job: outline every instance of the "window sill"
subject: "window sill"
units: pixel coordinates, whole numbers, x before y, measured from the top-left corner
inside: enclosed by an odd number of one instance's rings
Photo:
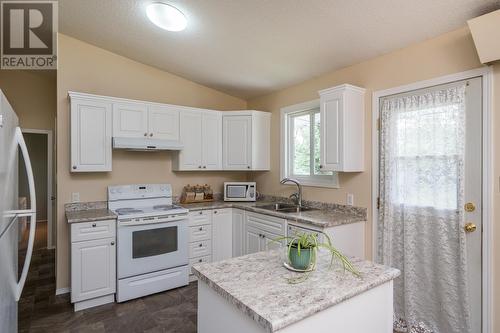
[[[300,183],[303,186],[307,187],[311,187],[326,188],[339,189],[341,188],[339,184],[335,184],[326,182],[313,182],[315,181],[297,179]],[[296,185],[291,183],[287,183],[283,185],[293,186],[297,186]]]

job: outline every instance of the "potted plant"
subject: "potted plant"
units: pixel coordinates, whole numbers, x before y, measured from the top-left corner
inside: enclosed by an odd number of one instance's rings
[[[304,233],[300,232],[291,237],[287,236],[278,238],[274,240],[278,242],[285,240],[287,241],[286,254],[288,263],[294,270],[308,273],[316,268],[317,252],[319,248],[325,249],[331,254],[330,268],[336,260],[342,264],[343,268],[356,276],[360,277],[360,274],[352,264],[349,259],[333,246],[330,237],[326,233],[320,232],[318,234],[314,233]],[[306,273],[303,277],[288,279],[290,283],[296,283],[304,281],[309,276]],[[320,233],[327,240],[321,243],[318,238]]]

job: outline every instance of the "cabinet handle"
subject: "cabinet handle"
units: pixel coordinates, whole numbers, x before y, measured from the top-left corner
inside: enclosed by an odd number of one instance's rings
[[[145,138],[148,134],[146,133],[144,133]]]
[[[114,246],[115,244],[114,240],[113,242],[112,240],[111,245]]]
[[[150,133],[150,137],[153,137],[153,133]]]
[[[92,227],[96,227],[96,223],[94,223],[93,222]]]
[[[204,245],[201,243],[200,242],[199,247],[202,247]]]
[[[217,211],[214,211],[214,214],[217,214]]]
[[[206,166],[203,166],[203,169],[206,169]]]
[[[200,263],[204,261],[201,259],[198,260],[199,264]]]
[[[197,167],[200,169],[203,167],[201,165]]]
[[[200,211],[199,214],[202,215],[203,213],[203,211]]]
[[[202,231],[203,229],[203,227],[199,227],[199,231]]]
[[[319,168],[322,169],[323,167],[323,165],[319,165]]]
[[[247,169],[251,169],[251,167],[249,166],[247,166]]]
[[[77,166],[73,165],[75,166],[72,166],[73,169],[77,169]]]

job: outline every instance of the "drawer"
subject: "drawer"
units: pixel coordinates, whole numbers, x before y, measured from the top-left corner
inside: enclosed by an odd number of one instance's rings
[[[204,240],[202,241],[201,241],[189,243],[189,258],[194,258],[198,257],[211,255],[212,251],[211,240]]]
[[[286,235],[286,223],[285,219],[275,217],[262,214],[254,213],[247,213],[245,223],[249,226],[274,234],[279,235]]]
[[[116,220],[104,220],[102,221],[95,221],[89,222],[75,223],[71,224],[71,242],[76,242],[83,241],[100,239],[105,238],[114,238],[116,234]]]
[[[203,225],[212,223],[212,210],[199,210],[201,211],[197,211],[189,212],[189,226]]]
[[[191,270],[191,266],[197,263],[205,263],[210,262],[212,261],[212,257],[209,255],[210,256],[206,256],[194,258],[189,259],[189,269],[190,274],[193,274]]]
[[[207,225],[190,226],[189,229],[189,242],[196,242],[204,240],[208,240],[212,238],[212,225],[209,224]]]

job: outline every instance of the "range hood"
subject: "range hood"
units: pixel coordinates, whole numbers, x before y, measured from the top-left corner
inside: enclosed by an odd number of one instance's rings
[[[183,145],[179,141],[159,139],[147,138],[133,138],[117,137],[113,137],[113,149],[122,149],[138,151],[150,151],[173,150],[183,150]]]

